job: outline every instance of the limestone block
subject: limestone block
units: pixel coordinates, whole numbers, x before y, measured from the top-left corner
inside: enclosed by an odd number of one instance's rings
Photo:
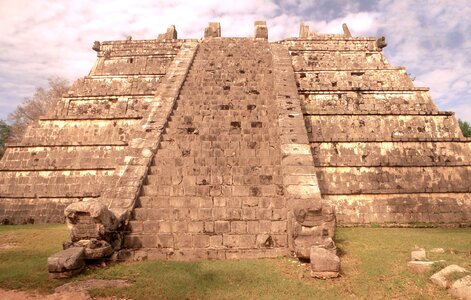
[[[318,185],[303,185],[297,184],[299,185],[287,185],[285,189],[288,195],[295,198],[308,199],[318,199],[321,197]]]
[[[258,248],[268,248],[273,247],[274,243],[272,236],[267,234],[258,234],[256,238],[256,244]]]
[[[207,25],[209,26],[205,28],[204,34],[204,38],[219,37],[221,37],[221,27],[219,22],[211,22]]]
[[[303,259],[309,259],[310,251],[311,247],[314,246],[324,248],[335,253],[336,253],[336,247],[334,241],[323,232],[322,228],[304,227],[304,232],[295,236],[293,240],[294,252],[297,257]]]
[[[351,33],[346,23],[343,23],[342,26],[345,37],[350,38],[352,37]]]
[[[87,237],[106,239],[106,235],[107,233],[116,229],[120,222],[106,206],[96,201],[84,201],[80,202],[77,202],[70,205],[65,209],[64,213],[67,219],[67,224],[70,231],[72,241],[77,241]],[[90,219],[85,226],[80,226],[83,224],[80,220],[87,220]]]
[[[340,260],[338,256],[333,252],[321,247],[312,246],[310,250],[310,258],[311,272],[311,276],[317,278],[333,278],[339,276],[340,268]]]
[[[438,272],[434,274],[430,277],[431,281],[437,285],[443,288],[447,288],[450,286],[451,282],[446,277],[453,273],[461,273],[466,272],[468,271],[464,268],[457,265],[449,265],[443,269]]]
[[[74,243],[72,247],[84,247],[84,253],[85,259],[98,259],[108,257],[113,254],[114,250],[112,246],[107,242],[103,240],[92,239],[90,240],[81,240],[75,243]]]
[[[468,275],[454,282],[449,290],[449,293],[455,297],[466,300],[471,300],[471,276],[469,275]]]
[[[172,26],[168,27],[166,33],[158,35],[158,39],[177,39],[177,31],[174,25],[170,25]]]
[[[422,261],[426,260],[426,254],[425,249],[421,248],[413,251],[411,251],[411,261]]]
[[[409,261],[407,264],[408,269],[415,273],[423,273],[428,271],[431,270],[432,267],[435,262],[433,261]]]
[[[333,206],[323,201],[312,201],[306,200],[302,201],[302,200],[293,201],[294,205],[293,212],[297,222],[303,226],[312,227],[317,226],[323,223],[335,220],[335,214]]]
[[[254,32],[255,38],[268,39],[268,29],[265,21],[255,21],[254,28]]]
[[[308,38],[309,36],[310,31],[309,29],[309,25],[302,23],[300,25],[299,37],[302,38]]]
[[[390,115],[386,116],[376,115],[359,116],[351,115],[319,115],[315,116],[305,116],[310,142],[335,141],[376,141],[392,141],[399,139],[443,139],[460,138],[460,132],[456,130],[456,119],[452,116],[446,115],[430,116],[415,115],[403,116],[398,116]]]
[[[53,255],[48,258],[48,270],[52,278],[66,278],[78,273],[82,270],[85,265],[85,253],[83,247],[72,247],[57,253]]]

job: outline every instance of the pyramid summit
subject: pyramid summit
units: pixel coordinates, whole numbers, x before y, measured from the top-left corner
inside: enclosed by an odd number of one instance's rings
[[[299,37],[268,43],[269,29],[264,21],[255,21],[253,38],[223,38],[220,23],[209,23],[202,40],[179,39],[174,25],[156,39],[97,42],[93,44],[97,59],[89,75],[76,81],[68,92],[48,113],[29,127],[20,143],[8,145],[0,166],[0,219],[5,224],[67,222],[72,236],[66,251],[51,258],[49,271],[59,277],[74,273],[84,264],[62,265],[62,255],[72,255],[80,260],[107,257],[118,259],[172,259],[176,260],[274,257],[294,254],[301,259],[311,259],[313,277],[336,277],[340,267],[334,240],[335,226],[357,226],[373,224],[405,226],[416,223],[471,224],[471,142],[462,135],[453,112],[439,112],[428,92],[428,88],[416,87],[404,68],[389,65],[382,51],[386,44],[385,38],[352,37],[347,25],[343,26],[344,34],[318,34],[301,24]]]

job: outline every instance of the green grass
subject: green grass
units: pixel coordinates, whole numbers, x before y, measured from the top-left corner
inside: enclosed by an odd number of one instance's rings
[[[468,253],[471,248],[471,229],[429,228],[338,228],[336,237],[342,261],[342,276],[334,280],[317,280],[309,278],[309,268],[290,258],[230,261],[170,262],[142,262],[115,264],[106,268],[92,268],[72,280],[82,280],[95,278],[108,279],[127,279],[132,283],[130,287],[91,291],[93,296],[115,295],[135,299],[154,299],[158,298],[177,299],[187,298],[192,299],[292,299],[303,298],[338,299],[452,299],[445,291],[433,285],[428,278],[432,272],[424,274],[413,274],[408,271],[406,264],[410,256],[410,252],[416,245],[428,249],[441,247],[447,250],[444,254],[427,253],[431,260],[445,259],[447,264],[457,264],[471,270],[471,261]],[[26,226],[0,226],[0,246],[7,240],[17,243],[18,247],[0,250],[0,287],[11,289],[34,289],[44,292],[51,292],[53,288],[71,280],[47,280],[46,257],[59,250],[62,241],[67,239],[67,231],[64,225],[28,225]]]
[[[54,287],[59,284],[49,280],[47,274],[47,257],[53,253],[60,251],[62,248],[62,241],[68,240],[68,232],[65,225],[21,225],[17,226],[0,226],[0,287],[7,289],[37,289],[41,291],[49,291]],[[14,247],[12,248],[1,248],[6,245]]]

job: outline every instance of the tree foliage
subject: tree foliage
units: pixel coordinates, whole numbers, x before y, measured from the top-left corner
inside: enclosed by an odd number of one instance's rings
[[[461,119],[458,120],[460,128],[462,132],[465,137],[471,137],[471,128],[470,124],[466,121],[462,121]]]
[[[69,83],[64,78],[58,77],[53,77],[48,79],[48,87],[44,88],[40,87],[36,88],[34,95],[30,98],[25,98],[23,102],[7,117],[11,125],[10,135],[8,140],[14,142],[20,141],[28,125],[37,120],[48,111],[48,109],[56,103],[69,88]]]
[[[10,126],[7,124],[2,120],[0,120],[0,159],[3,155],[4,151],[4,146],[7,139],[9,135],[10,131]]]

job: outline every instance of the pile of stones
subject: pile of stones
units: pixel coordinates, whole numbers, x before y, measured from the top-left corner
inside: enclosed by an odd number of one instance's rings
[[[449,294],[460,299],[464,299],[471,300],[471,273],[466,269],[457,265],[448,265],[432,275],[430,279],[434,284],[442,288],[447,289]],[[426,255],[426,250],[423,248],[416,248],[411,253],[411,260],[407,264],[410,270],[415,273],[423,273],[432,270],[433,265],[445,265],[445,260],[435,261],[428,261]],[[445,253],[444,248],[433,248],[428,252],[441,254]]]

